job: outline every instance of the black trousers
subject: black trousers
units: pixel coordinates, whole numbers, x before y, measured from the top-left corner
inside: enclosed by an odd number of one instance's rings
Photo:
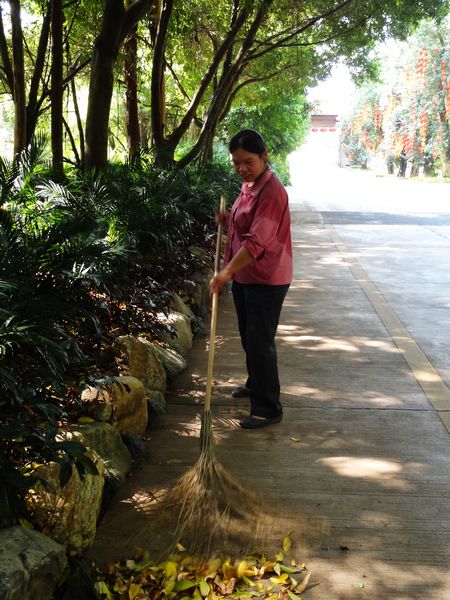
[[[280,386],[278,372],[275,339],[282,305],[290,284],[283,285],[241,284],[233,281],[232,290],[242,345],[245,352],[248,376],[246,387],[250,388],[251,411],[252,415],[271,418],[282,413],[282,407],[280,403]]]

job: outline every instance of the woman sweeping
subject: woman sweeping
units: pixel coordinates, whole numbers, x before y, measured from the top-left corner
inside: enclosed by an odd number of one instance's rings
[[[250,396],[251,413],[240,421],[241,428],[252,429],[265,426],[281,421],[282,417],[275,337],[282,305],[292,279],[292,252],[287,191],[269,166],[266,145],[261,135],[255,130],[245,129],[235,135],[228,145],[234,167],[243,182],[240,194],[229,213],[225,211],[218,215],[217,219],[228,227],[228,239],[223,268],[212,279],[210,284],[211,292],[219,290],[232,278],[232,290],[242,345],[245,351],[248,377],[245,385],[232,391],[234,397]]]

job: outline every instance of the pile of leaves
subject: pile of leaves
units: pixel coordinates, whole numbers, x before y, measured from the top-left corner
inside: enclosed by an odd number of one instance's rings
[[[145,551],[137,559],[109,565],[106,572],[99,572],[96,589],[102,599],[111,600],[142,600],[150,598],[154,600],[162,599],[179,600],[217,600],[223,598],[234,598],[239,599],[258,598],[268,600],[301,600],[300,594],[307,589],[311,572],[302,564],[293,559],[287,559],[285,552],[278,552],[272,560],[263,555],[250,556],[235,560],[217,557],[208,560],[186,554],[183,547],[178,544],[178,553],[159,563],[152,562]],[[284,547],[290,546],[289,538],[285,538]]]

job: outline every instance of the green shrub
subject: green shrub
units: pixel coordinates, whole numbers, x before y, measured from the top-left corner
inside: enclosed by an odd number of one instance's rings
[[[84,454],[81,444],[58,441],[57,434],[64,430],[77,415],[79,391],[86,381],[95,381],[105,368],[114,376],[115,364],[99,364],[101,352],[119,334],[148,332],[156,337],[164,326],[158,320],[158,313],[167,309],[171,290],[181,289],[200,262],[187,249],[191,244],[213,249],[214,211],[223,193],[231,201],[239,190],[239,183],[230,169],[212,164],[201,170],[164,171],[149,164],[143,155],[136,165],[112,164],[98,174],[70,171],[64,184],[52,182],[45,160],[45,142],[37,139],[13,164],[0,159],[0,360],[0,527],[9,525],[25,514],[25,496],[33,481],[33,465],[51,460],[60,461],[62,482],[67,481],[74,462],[81,473],[95,468]]]

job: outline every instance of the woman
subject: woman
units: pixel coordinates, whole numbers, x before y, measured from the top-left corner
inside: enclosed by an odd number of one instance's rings
[[[292,253],[288,199],[285,188],[269,167],[267,150],[263,138],[256,130],[244,129],[234,136],[228,145],[234,167],[243,182],[241,192],[230,211],[219,214],[217,218],[228,227],[228,239],[223,269],[212,278],[210,286],[211,292],[221,289],[229,280],[233,278],[232,290],[242,344],[246,355],[248,377],[245,387],[233,389],[233,397],[250,396],[251,412],[240,423],[242,428],[253,429],[279,422],[282,418],[275,338],[282,305],[292,279]]]

